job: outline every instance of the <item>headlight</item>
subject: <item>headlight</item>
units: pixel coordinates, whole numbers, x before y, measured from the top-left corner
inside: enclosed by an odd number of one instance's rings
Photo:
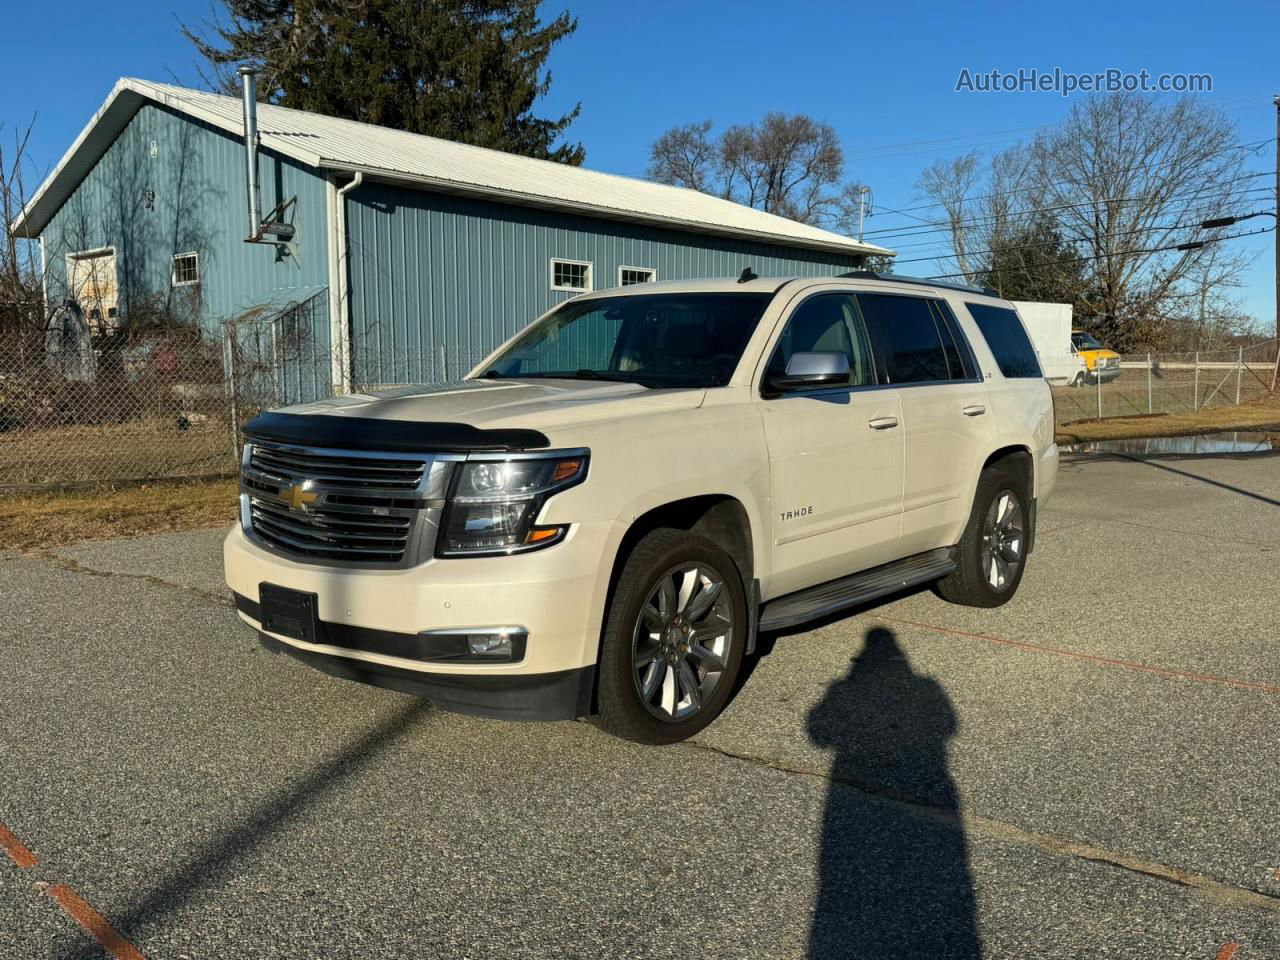
[[[458,466],[442,520],[437,556],[508,554],[548,546],[561,540],[567,531],[565,526],[535,527],[534,522],[545,500],[554,493],[578,483],[585,477],[588,459],[586,450],[504,459],[499,456],[469,459]]]

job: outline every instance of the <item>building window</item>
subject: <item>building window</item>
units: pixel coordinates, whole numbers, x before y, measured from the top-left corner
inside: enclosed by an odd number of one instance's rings
[[[656,280],[656,269],[652,268],[640,267],[620,266],[619,271],[619,286],[624,286],[642,283],[652,282]]]
[[[198,284],[200,280],[199,261],[198,254],[193,252],[175,255],[173,259],[172,282],[174,286],[182,286]]]
[[[551,286],[553,290],[559,290],[575,292],[591,291],[593,279],[593,264],[588,262],[558,259],[552,259],[551,264]]]

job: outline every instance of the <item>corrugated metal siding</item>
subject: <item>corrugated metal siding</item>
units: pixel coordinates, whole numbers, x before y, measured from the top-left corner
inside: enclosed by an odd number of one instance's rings
[[[151,301],[175,307],[213,333],[225,321],[248,316],[270,318],[294,303],[315,302],[306,312],[308,329],[298,335],[299,349],[292,350],[291,386],[300,395],[328,392],[328,362],[316,363],[313,355],[329,355],[327,288],[327,232],[324,179],[293,161],[263,151],[260,163],[264,207],[297,195],[295,254],[281,257],[274,246],[242,242],[247,231],[243,144],[219,130],[155,105],[143,105],[41,233],[49,275],[49,296],[60,299],[66,290],[65,261],[66,253],[109,246],[116,247],[123,317],[126,323]],[[171,263],[174,253],[199,252],[202,281],[189,312],[183,305],[197,289],[171,287]]]
[[[356,383],[428,382],[465,373],[497,344],[571,293],[551,290],[550,262],[553,257],[592,262],[595,289],[615,287],[620,266],[656,268],[659,280],[736,276],[748,265],[760,275],[822,276],[858,267],[858,256],[799,251],[792,247],[705,236],[379,184],[366,184],[348,196],[351,308]]]

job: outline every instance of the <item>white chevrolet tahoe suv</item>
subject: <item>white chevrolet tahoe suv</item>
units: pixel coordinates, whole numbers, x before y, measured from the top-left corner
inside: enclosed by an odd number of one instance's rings
[[[240,615],[268,646],[337,676],[413,693],[448,709],[508,718],[563,719],[591,715],[616,735],[653,744],[681,740],[704,728],[724,708],[758,637],[921,584],[952,602],[992,608],[1013,597],[1034,542],[1037,509],[1054,487],[1058,461],[1051,394],[1018,313],[992,293],[863,272],[831,278],[759,279],[747,270],[741,279],[651,283],[578,296],[556,307],[492,353],[461,382],[338,397],[260,415],[245,428],[239,522],[224,542],[225,573]]]

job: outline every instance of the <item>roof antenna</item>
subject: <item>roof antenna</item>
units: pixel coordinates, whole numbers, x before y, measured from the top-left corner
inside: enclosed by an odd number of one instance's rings
[[[759,278],[758,275],[748,265],[742,272],[738,279],[737,283],[746,283]]]

